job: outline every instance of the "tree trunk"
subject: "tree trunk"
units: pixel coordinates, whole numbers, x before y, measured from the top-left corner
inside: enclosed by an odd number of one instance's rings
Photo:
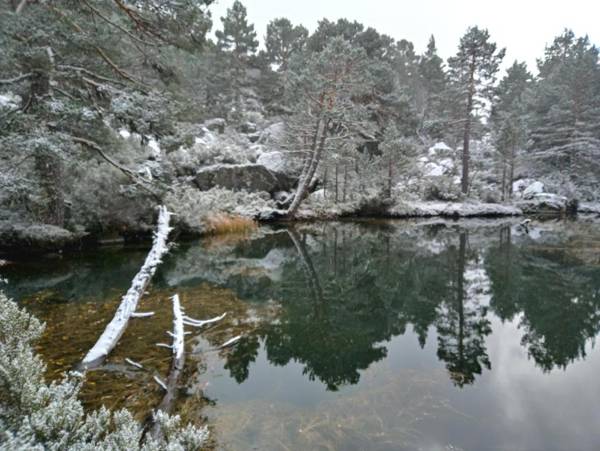
[[[309,191],[309,187],[314,186],[316,179],[315,175],[322,157],[323,150],[325,146],[329,124],[329,120],[323,124],[319,142],[318,145],[314,151],[310,166],[305,176],[301,179],[295,195],[294,199],[287,212],[288,216],[293,218],[299,209],[301,203],[305,198]],[[313,141],[316,142],[319,131],[318,127]]]
[[[507,189],[506,184],[506,163],[505,158],[503,158],[502,163],[502,168],[501,189],[501,201],[504,202],[506,197],[506,193]]]
[[[339,169],[338,164],[336,162],[335,169],[335,202],[337,205],[339,198],[338,179],[338,175]]]
[[[470,151],[469,147],[470,143],[471,127],[471,114],[473,106],[473,99],[475,92],[475,62],[473,58],[470,67],[469,89],[468,93],[467,104],[463,137],[462,168],[461,190],[463,194],[467,194],[469,190],[469,175],[470,155]]]
[[[342,200],[345,204],[346,201],[347,191],[348,173],[347,164],[344,164],[344,175],[343,192],[343,196]]]
[[[508,180],[509,184],[508,189],[508,198],[512,200],[513,192],[514,171],[515,159],[516,149],[514,145],[511,150],[511,155],[509,165],[509,173]]]
[[[327,191],[327,181],[328,171],[328,167],[326,166],[324,170],[323,181],[323,193],[324,199],[326,199]]]
[[[393,171],[392,160],[391,155],[388,160],[388,179],[387,194],[387,198],[391,198],[392,194],[392,187]]]
[[[48,198],[45,213],[42,218],[45,223],[55,225],[60,227],[64,226],[65,214],[65,206],[63,184],[63,166],[61,160],[46,149],[38,149],[35,153],[34,159],[36,171],[40,178],[40,183]]]

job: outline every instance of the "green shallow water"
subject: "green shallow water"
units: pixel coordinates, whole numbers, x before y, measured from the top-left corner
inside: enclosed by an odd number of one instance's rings
[[[152,380],[154,373],[166,378],[169,366],[169,351],[153,345],[167,341],[172,319],[168,297],[178,292],[189,316],[204,318],[228,312],[225,320],[210,329],[187,336],[187,366],[174,410],[192,421],[211,425],[215,449],[432,450],[600,450],[600,355],[594,344],[600,328],[600,223],[591,221],[537,223],[528,235],[513,221],[431,221],[371,221],[296,225],[292,227],[263,227],[251,236],[231,237],[179,244],[164,261],[139,309],[157,311],[153,318],[134,320],[106,365],[90,374],[82,395],[87,406],[129,407],[142,419],[161,401],[161,391]],[[49,324],[39,348],[49,365],[48,377],[55,378],[78,362],[99,335],[144,259],[146,247],[124,247],[13,263],[0,268],[0,274],[9,281],[3,289]],[[237,346],[219,351],[217,346],[235,335],[243,335]],[[142,362],[147,371],[138,371],[124,364],[125,357]]]

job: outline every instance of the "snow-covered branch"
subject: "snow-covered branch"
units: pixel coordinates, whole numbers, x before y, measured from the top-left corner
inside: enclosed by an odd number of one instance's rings
[[[92,367],[100,363],[114,348],[127,327],[129,319],[134,315],[139,301],[145,291],[161,260],[168,250],[167,240],[171,229],[169,225],[170,212],[162,205],[159,210],[159,217],[152,247],[141,269],[134,278],[130,288],[123,298],[117,312],[96,343],[83,359],[82,363],[85,368]]]

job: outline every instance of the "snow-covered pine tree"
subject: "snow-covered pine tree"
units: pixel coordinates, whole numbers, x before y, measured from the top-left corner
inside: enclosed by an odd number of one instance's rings
[[[588,37],[576,37],[572,31],[566,30],[562,35],[558,36],[550,46],[546,48],[545,57],[538,61],[539,77],[529,104],[531,136],[530,151],[535,163],[532,167],[537,169],[537,174],[548,173],[577,185],[590,187],[598,186],[600,169],[600,80],[599,49],[591,44]]]
[[[240,1],[236,0],[227,11],[226,16],[221,18],[223,30],[217,30],[215,34],[217,38],[217,44],[219,48],[225,51],[230,51],[238,61],[244,60],[250,55],[254,54],[258,47],[257,35],[253,24],[248,23],[246,7]]]
[[[527,143],[527,137],[525,97],[532,84],[532,76],[527,69],[526,64],[515,61],[499,84],[495,92],[495,99],[491,114],[491,121],[496,149],[500,168],[501,200],[512,199],[512,189],[515,170],[517,163],[520,158]]]
[[[367,117],[366,108],[355,101],[369,91],[367,72],[368,61],[363,49],[354,46],[349,42],[340,37],[336,37],[320,52],[306,52],[294,55],[290,63],[290,71],[287,91],[291,99],[290,103],[295,105],[295,114],[290,120],[288,126],[290,133],[290,146],[304,153],[304,166],[294,198],[288,210],[288,215],[293,217],[310,190],[315,185],[318,178],[318,171],[325,152],[329,150],[332,142],[343,139],[348,139],[365,130],[359,126]]]
[[[447,86],[447,79],[442,58],[438,55],[434,36],[432,35],[428,43],[426,52],[420,57],[419,64],[419,72],[424,91],[423,108],[421,114],[421,128],[424,133],[437,140],[442,139],[445,119],[444,116],[444,108],[443,95]]]
[[[271,21],[267,26],[265,41],[266,52],[269,62],[278,66],[281,71],[286,71],[289,59],[294,52],[302,51],[305,45],[308,35],[308,31],[304,26],[300,25],[295,26],[286,18],[278,18]]]
[[[485,107],[485,103],[491,100],[493,93],[493,87],[500,64],[505,54],[505,49],[498,49],[496,43],[490,41],[489,31],[475,27],[469,28],[461,38],[457,54],[448,60],[450,89],[448,101],[458,106],[457,117],[452,119],[461,130],[463,143],[462,156],[462,166],[461,189],[464,194],[468,193],[470,181],[469,167],[470,163],[469,147],[471,138],[474,120],[474,113]]]

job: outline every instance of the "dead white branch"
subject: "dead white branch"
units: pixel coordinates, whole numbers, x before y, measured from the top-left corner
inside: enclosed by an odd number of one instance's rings
[[[137,368],[142,369],[143,369],[143,366],[139,363],[132,360],[128,358],[125,358],[125,362]]]
[[[223,313],[222,315],[206,320],[199,320],[185,316],[183,318],[183,323],[190,326],[195,327],[201,327],[220,321],[225,318],[226,314],[227,313]]]
[[[228,340],[219,347],[219,349],[222,349],[233,345],[239,341],[242,337],[243,336],[239,335]]]
[[[150,317],[155,315],[155,312],[135,312],[130,316],[133,318],[143,318]]]

